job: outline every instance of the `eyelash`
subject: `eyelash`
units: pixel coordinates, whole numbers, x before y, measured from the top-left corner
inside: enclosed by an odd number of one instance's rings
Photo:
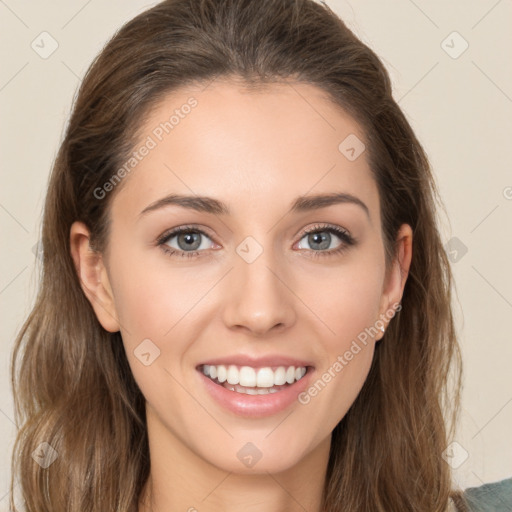
[[[311,228],[303,232],[299,240],[312,233],[323,232],[333,233],[341,239],[342,243],[338,248],[327,251],[317,251],[309,250],[314,258],[335,256],[340,254],[357,243],[357,240],[346,231],[338,227],[330,225],[316,225]],[[187,258],[194,257],[205,251],[179,251],[168,247],[166,244],[171,238],[182,233],[198,233],[211,239],[209,235],[199,228],[192,226],[181,226],[163,234],[157,240],[157,245],[161,247],[164,252],[171,256],[185,257]]]

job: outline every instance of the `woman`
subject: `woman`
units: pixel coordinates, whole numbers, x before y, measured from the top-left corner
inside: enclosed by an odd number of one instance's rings
[[[12,373],[19,432],[13,455],[13,475],[17,475],[27,511],[167,511],[171,510],[446,511],[467,507],[460,490],[452,489],[450,467],[444,456],[454,430],[460,394],[460,356],[450,306],[452,277],[436,223],[436,188],[425,153],[392,96],[389,76],[380,61],[327,7],[308,0],[166,0],[127,23],[104,48],[84,78],[50,180],[43,221],[43,275],[36,304],[15,342]],[[455,373],[454,388],[447,386],[450,370]]]

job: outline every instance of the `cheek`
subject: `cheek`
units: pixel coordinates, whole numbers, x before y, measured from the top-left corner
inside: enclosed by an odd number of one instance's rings
[[[160,256],[156,264],[142,254],[138,256],[121,259],[114,272],[116,310],[123,328],[130,338],[137,337],[161,339],[167,336],[172,336],[172,331],[206,292],[200,284],[202,280],[197,279],[197,272],[193,268],[165,265],[165,256]]]
[[[373,338],[378,332],[375,324],[379,319],[379,310],[384,269],[375,258],[370,261],[361,259],[350,265],[340,266],[334,275],[330,275],[329,279],[316,279],[316,287],[307,286],[310,291],[308,298],[322,321],[322,334],[318,339],[322,362],[313,385],[307,390],[302,402],[305,406],[315,408],[319,418],[324,418],[326,429],[333,429],[346,413],[356,398],[365,382],[373,359],[375,343]]]
[[[341,348],[366,329],[374,325],[379,318],[379,312],[383,281],[383,269],[376,260],[365,262],[361,260],[352,264],[342,265],[337,270],[323,276],[303,277],[303,295],[308,298],[305,302],[312,305],[311,309],[316,313],[326,327],[324,339],[329,341],[330,349]]]
[[[115,297],[116,310],[121,324],[121,331],[127,357],[134,376],[141,390],[149,402],[157,402],[168,398],[169,391],[174,396],[181,396],[182,388],[172,377],[180,378],[182,367],[189,368],[190,362],[186,360],[189,348],[200,335],[209,316],[205,309],[211,298],[210,289],[218,279],[218,272],[211,266],[180,265],[168,261],[166,255],[157,248],[149,252],[133,250],[121,255],[112,254],[112,281]],[[153,362],[146,366],[148,360]]]
[[[190,269],[178,268],[169,268],[163,255],[157,262],[135,252],[117,258],[117,264],[112,264],[112,280],[115,296],[116,310],[120,321],[123,342],[130,367],[137,384],[147,401],[156,411],[165,411],[169,406],[169,396],[173,397],[173,412],[185,415],[186,409],[181,410],[183,403],[188,403],[189,398],[180,385],[180,377],[176,370],[181,364],[188,345],[188,338],[180,334],[190,325],[191,309],[205,293]],[[116,261],[113,254],[112,262]]]
[[[322,329],[325,334],[320,337],[317,352],[321,354],[322,365],[316,370],[316,376],[308,389],[299,397],[299,401],[310,413],[308,417],[311,424],[311,430],[320,438],[333,430],[346,414],[358,396],[367,378],[374,354],[375,342],[373,338],[378,332],[372,328],[378,317],[378,308],[380,296],[376,291],[375,281],[367,276],[368,280],[347,278],[342,282],[346,287],[332,286],[325,295],[330,297],[332,303],[326,300],[322,319],[330,330]]]

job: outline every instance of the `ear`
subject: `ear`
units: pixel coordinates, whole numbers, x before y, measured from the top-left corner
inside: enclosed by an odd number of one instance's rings
[[[71,227],[70,232],[70,250],[81,286],[87,298],[90,302],[100,323],[108,332],[116,332],[120,330],[118,318],[115,308],[114,298],[106,269],[101,253],[93,250],[90,246],[90,233],[86,225],[81,222],[74,222]]]
[[[384,324],[384,330],[392,319],[390,314],[401,301],[412,258],[412,243],[413,237],[412,228],[407,224],[403,224],[400,228],[396,239],[397,247],[396,256],[394,260],[384,287],[380,307],[380,318]],[[379,333],[376,337],[376,342],[384,336],[384,332],[379,331]]]

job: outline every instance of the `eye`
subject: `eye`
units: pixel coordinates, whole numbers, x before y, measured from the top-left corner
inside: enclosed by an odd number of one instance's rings
[[[208,249],[211,244],[205,243],[205,238],[210,239],[210,237],[203,231],[197,228],[189,226],[182,226],[165,233],[157,240],[158,245],[161,246],[164,251],[172,256],[177,255],[183,257],[192,257],[198,255],[200,250]]]
[[[351,246],[356,244],[357,240],[346,231],[339,227],[331,225],[316,225],[304,232],[302,237],[299,241],[299,249],[305,249],[300,245],[303,239],[313,248],[307,251],[314,257],[325,256],[334,256],[346,250]],[[205,239],[211,240],[210,236],[206,234],[203,230],[193,226],[181,226],[165,233],[158,238],[157,245],[161,246],[162,250],[171,256],[188,257],[200,256],[212,243],[208,244]],[[342,242],[333,249],[328,250],[333,240],[332,234]]]
[[[304,239],[312,248],[310,251],[314,257],[323,256],[334,256],[348,249],[350,246],[355,245],[356,241],[348,232],[343,229],[336,226],[328,225],[316,225],[305,232],[299,243],[299,246]],[[342,242],[340,244],[331,250],[323,250],[325,249],[329,249],[333,240],[332,234]],[[298,248],[303,249],[303,247]]]

